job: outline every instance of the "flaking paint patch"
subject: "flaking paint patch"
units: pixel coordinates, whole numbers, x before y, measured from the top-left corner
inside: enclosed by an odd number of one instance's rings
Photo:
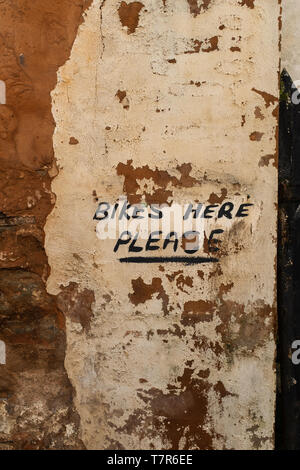
[[[162,299],[162,309],[165,315],[169,314],[168,313],[168,304],[169,300],[168,296],[165,291],[162,284],[162,280],[159,278],[155,278],[151,280],[153,281],[149,285],[144,282],[140,276],[138,279],[133,279],[132,281],[133,293],[130,293],[128,296],[130,300],[134,305],[138,305],[144,303],[152,298],[155,293],[158,294],[157,299]]]
[[[197,301],[189,301],[184,304],[184,309],[182,315],[181,323],[184,325],[190,325],[196,322],[202,322],[211,321],[213,313],[214,305],[213,303],[207,301],[199,300]]]
[[[242,0],[238,3],[242,6],[247,6],[249,8],[253,9],[255,6],[255,0]]]
[[[273,155],[266,155],[262,157],[261,158],[259,162],[259,166],[261,167],[266,166],[268,166],[271,160],[275,160],[275,156]]]
[[[129,109],[129,102],[127,96],[127,94],[125,90],[118,90],[116,94],[116,96],[119,100],[119,101],[122,105],[124,109]]]
[[[135,169],[130,159],[126,164],[120,163],[118,164],[116,169],[117,175],[124,176],[123,192],[127,195],[129,203],[136,203],[140,202],[144,199],[148,204],[160,204],[167,203],[173,194],[172,187],[190,187],[200,185],[200,181],[190,175],[192,168],[191,164],[185,163],[181,165],[177,165],[176,169],[180,176],[171,175],[166,171],[157,169],[159,168],[151,169],[148,164]],[[141,182],[144,180],[151,180],[157,187],[150,193],[146,190],[142,191]],[[169,187],[171,189],[165,189]]]
[[[255,131],[251,133],[249,137],[251,141],[261,141],[261,140],[263,136],[265,134],[257,131]]]
[[[258,94],[264,99],[265,105],[267,108],[271,105],[273,105],[278,102],[278,97],[274,96],[271,94],[270,93],[253,88],[252,90],[256,93]]]
[[[92,318],[93,314],[92,309],[92,305],[95,301],[95,297],[94,292],[88,289],[84,289],[80,292],[76,283],[72,282],[67,286],[61,286],[61,291],[57,297],[57,302],[58,306],[65,316],[65,317],[69,317],[72,321],[80,324],[82,328],[88,332],[90,329],[90,325]]]
[[[209,7],[211,3],[211,0],[187,0],[190,10],[190,13],[195,17],[201,13],[203,11],[207,10]]]
[[[204,39],[203,41],[199,41],[198,39],[194,39],[192,40],[193,44],[193,49],[185,51],[185,54],[190,54],[202,52],[208,53],[211,52],[218,50],[218,40],[219,42],[218,36],[212,36],[214,37]]]
[[[140,12],[144,5],[140,2],[135,1],[126,3],[125,1],[122,1],[118,9],[118,12],[122,25],[127,28],[128,34],[134,33],[138,25]]]
[[[262,120],[264,120],[264,115],[263,115],[260,107],[258,106],[256,106],[255,109],[254,113],[256,118]]]

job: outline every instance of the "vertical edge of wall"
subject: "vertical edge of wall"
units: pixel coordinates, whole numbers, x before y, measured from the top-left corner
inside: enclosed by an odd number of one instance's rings
[[[296,95],[291,78],[287,72],[283,70],[281,82],[280,121],[279,160],[279,213],[278,258],[278,337],[279,341],[278,350],[278,370],[280,382],[278,387],[277,408],[276,447],[280,449],[299,449],[299,428],[300,424],[299,417],[299,362],[298,358],[300,332],[299,323],[299,260],[299,224],[297,218],[297,211],[299,204],[299,185],[300,175],[297,154],[299,147],[298,137],[299,131],[299,104],[293,103],[291,97]]]
[[[279,232],[278,255],[278,295],[279,341],[278,356],[280,383],[278,388],[277,409],[277,436],[276,447],[280,449],[300,449],[300,423],[299,400],[300,391],[299,384],[299,346],[300,342],[299,305],[299,231],[298,216],[300,175],[299,156],[299,93],[298,89],[300,76],[300,55],[298,46],[300,37],[298,17],[299,2],[292,0],[283,4],[282,50],[280,108],[279,159]]]

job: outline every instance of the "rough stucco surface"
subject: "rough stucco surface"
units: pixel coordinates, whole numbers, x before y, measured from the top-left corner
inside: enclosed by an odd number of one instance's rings
[[[45,282],[49,273],[49,267],[44,248],[44,226],[46,218],[53,207],[55,198],[50,185],[53,174],[53,154],[52,135],[55,126],[51,111],[51,90],[55,87],[58,68],[64,64],[68,58],[85,8],[91,2],[64,0],[53,0],[49,2],[38,0],[6,0],[0,2],[0,80],[5,83],[6,96],[1,96],[0,115],[0,145],[1,173],[0,180],[1,198],[0,231],[1,248],[0,259],[0,339],[5,346],[5,357],[1,358],[0,371],[0,449],[85,448],[78,436],[79,417],[73,405],[73,390],[64,366],[66,340],[64,316],[57,306],[56,299],[46,292]]]
[[[58,299],[58,307],[66,317],[67,347],[65,365],[76,394],[74,401],[80,420],[80,437],[88,449],[177,449],[268,449],[273,447],[274,405],[275,400],[274,341],[276,311],[275,286],[277,172],[277,126],[279,42],[278,24],[279,10],[278,0],[245,1],[231,0],[192,1],[146,0],[142,2],[122,2],[115,0],[94,0],[76,37],[69,60],[59,69],[57,86],[52,93],[52,110],[55,121],[54,148],[58,171],[51,185],[57,201],[46,223],[46,250],[52,271],[47,283],[48,294]],[[115,240],[98,240],[93,216],[99,201],[115,202],[123,194],[130,201],[191,203],[213,201],[251,202],[253,206],[246,219],[222,221],[223,243],[219,263],[198,266],[121,264],[113,250]]]
[[[289,0],[285,2],[284,1],[282,19],[282,68],[285,68],[294,81],[300,80],[300,57],[299,42],[300,38],[299,21],[299,2],[296,0]]]

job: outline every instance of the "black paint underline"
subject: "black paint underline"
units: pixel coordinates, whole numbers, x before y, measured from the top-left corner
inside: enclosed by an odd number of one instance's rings
[[[198,264],[211,263],[215,263],[220,260],[216,258],[206,257],[191,257],[187,256],[179,257],[147,257],[139,256],[137,257],[128,257],[118,259],[122,263],[182,263],[187,265]]]

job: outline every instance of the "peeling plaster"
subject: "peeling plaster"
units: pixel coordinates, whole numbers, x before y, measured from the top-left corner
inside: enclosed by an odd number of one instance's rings
[[[59,172],[51,184],[57,201],[46,225],[46,247],[51,269],[47,285],[48,292],[59,298],[71,290],[64,298],[67,339],[66,370],[76,392],[75,403],[80,418],[81,438],[88,449],[224,449],[269,449],[273,447],[274,405],[275,401],[274,340],[276,309],[275,288],[276,224],[277,170],[263,156],[276,156],[278,45],[278,0],[240,2],[236,0],[213,1],[201,10],[201,2],[145,0],[142,7],[132,9],[124,2],[120,21],[120,2],[94,0],[77,35],[70,58],[59,70],[58,83],[52,94],[52,108],[55,121],[54,150]],[[114,201],[123,193],[134,201],[154,202],[157,198],[169,203],[173,200],[180,203],[237,198],[254,203],[254,209],[247,220],[225,225],[224,244],[218,265],[189,266],[121,265],[113,253],[114,240],[97,240],[93,218],[96,199]],[[84,325],[77,309],[84,291],[88,296],[88,328]],[[233,36],[241,36],[240,54],[231,52]],[[208,39],[218,38],[217,47],[201,49]],[[259,106],[265,118],[259,121],[254,114]],[[76,136],[77,145],[69,145],[70,136]],[[263,138],[248,138],[254,131]]]

